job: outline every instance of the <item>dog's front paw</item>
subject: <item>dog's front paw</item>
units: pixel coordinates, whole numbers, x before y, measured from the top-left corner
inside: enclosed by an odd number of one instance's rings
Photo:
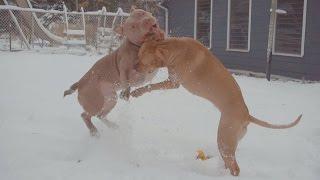
[[[90,132],[91,137],[100,138],[100,134],[97,129],[91,129]]]
[[[128,88],[120,92],[120,98],[126,101],[128,101],[130,96],[130,88]]]
[[[230,170],[230,174],[234,176],[239,176],[240,170],[240,169],[236,161],[234,159],[232,162],[231,160],[228,164],[224,164],[226,165],[224,166]]]
[[[136,98],[143,95],[144,93],[149,92],[145,89],[147,88],[139,88],[135,90],[130,93],[130,94],[132,97],[136,97]]]

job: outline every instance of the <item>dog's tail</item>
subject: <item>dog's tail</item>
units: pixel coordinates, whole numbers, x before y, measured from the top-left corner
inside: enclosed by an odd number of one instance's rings
[[[80,82],[77,82],[73,84],[68,90],[64,91],[64,96],[62,97],[64,97],[73,93],[78,89],[79,83]]]
[[[290,128],[294,126],[299,123],[300,119],[301,121],[302,113],[296,120],[288,124],[277,125],[268,123],[264,121],[258,119],[250,115],[249,121],[255,124],[259,125],[263,127],[274,129],[283,129]]]

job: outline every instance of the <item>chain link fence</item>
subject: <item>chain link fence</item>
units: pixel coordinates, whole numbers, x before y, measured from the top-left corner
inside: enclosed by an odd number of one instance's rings
[[[120,42],[120,37],[112,30],[117,26],[124,22],[129,15],[128,13],[124,13],[120,7],[117,12],[107,12],[105,8],[101,10],[93,12],[68,12],[64,5],[64,11],[26,8],[21,8],[16,6],[4,5],[0,5],[0,51],[15,51],[29,49],[69,49],[79,49],[80,46],[86,50],[92,51],[96,51],[99,53],[108,53],[119,46]],[[135,7],[144,9],[152,13],[157,18],[161,28],[167,31],[167,13],[166,9],[156,3],[152,2],[137,3]]]
[[[106,12],[105,8],[96,12],[73,12],[50,10],[23,8],[12,6],[0,6],[0,51],[14,51],[28,49],[53,48],[59,48],[63,47],[68,48],[81,46],[88,50],[95,50],[105,52],[117,47],[119,43],[119,38],[113,30],[114,27],[122,23],[130,15],[119,9],[116,13]]]

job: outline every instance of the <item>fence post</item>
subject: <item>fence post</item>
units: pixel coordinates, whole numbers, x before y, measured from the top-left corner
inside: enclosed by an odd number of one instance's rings
[[[103,37],[105,34],[106,20],[106,7],[103,7],[102,10],[102,14],[104,18],[103,23],[103,29],[102,33]]]
[[[113,31],[115,30],[115,26],[116,20],[119,16],[122,16],[123,10],[120,8],[119,7],[116,13],[116,17],[115,15],[112,23],[112,29]],[[115,42],[115,36],[114,32],[112,32],[111,35],[111,40],[109,48],[109,52],[110,54],[113,50],[112,47],[114,46]]]
[[[10,53],[12,50],[12,34],[13,28],[12,27],[12,23],[10,20],[9,25],[9,45]]]
[[[98,43],[99,37],[99,32],[100,18],[102,17],[103,13],[103,7],[100,13],[100,15],[98,15],[97,25],[97,29],[95,35],[94,45],[97,51],[98,48],[98,44],[97,46]]]
[[[68,21],[67,12],[67,8],[65,4],[63,4],[64,14],[66,23],[65,24],[65,29],[66,27],[65,31],[67,36],[67,40],[69,40],[68,31]]]
[[[31,45],[31,43],[34,48],[34,43],[32,43],[34,35],[34,18],[32,18],[31,21],[32,22],[31,25],[31,33],[29,41],[30,46]]]
[[[86,41],[87,43],[86,38],[86,25],[84,11],[83,7],[81,7],[82,16],[83,24],[84,36],[84,40],[87,45]]]
[[[102,9],[103,21],[103,27],[102,32],[103,34],[102,35],[104,36],[106,29],[107,14],[106,12],[107,12],[106,6],[105,8],[103,5]]]
[[[165,14],[165,32],[166,38],[168,35],[168,20],[169,16],[168,18],[169,14],[168,9],[165,7],[160,4],[162,3],[157,4],[157,6],[163,10],[164,10]]]

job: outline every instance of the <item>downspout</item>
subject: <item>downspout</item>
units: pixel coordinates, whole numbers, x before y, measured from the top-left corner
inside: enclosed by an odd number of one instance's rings
[[[158,3],[157,6],[161,9],[165,11],[165,34],[167,38],[168,35],[168,9],[165,7],[160,4],[162,3]]]
[[[273,44],[275,29],[276,24],[275,23],[276,20],[277,0],[271,0],[271,10],[269,26],[268,41],[267,52],[267,56],[266,73],[266,77],[268,81],[270,81],[271,75],[271,69],[272,57],[273,51],[272,53],[273,48]]]

